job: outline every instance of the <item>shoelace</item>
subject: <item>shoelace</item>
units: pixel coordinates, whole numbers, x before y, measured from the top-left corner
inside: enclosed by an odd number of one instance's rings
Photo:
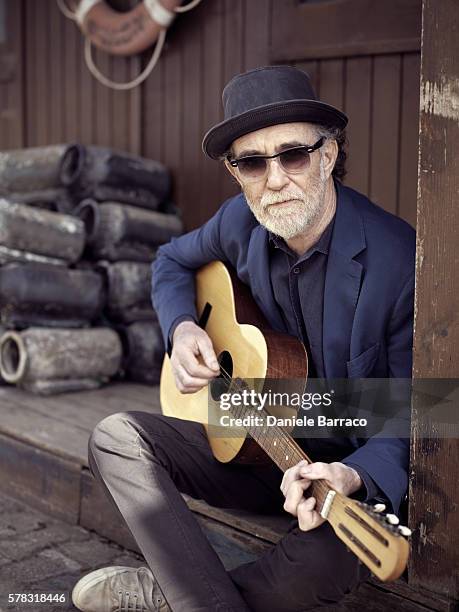
[[[118,590],[118,606],[114,612],[148,612],[147,608],[142,605],[138,606],[138,596],[136,592],[132,594],[128,591]]]
[[[138,597],[137,593],[130,594],[132,592],[119,590],[118,593],[118,606],[114,612],[149,612],[148,609],[143,606],[142,605],[138,606]],[[161,606],[164,602],[163,598],[157,593],[155,600],[159,610]],[[130,608],[131,596],[133,600]]]

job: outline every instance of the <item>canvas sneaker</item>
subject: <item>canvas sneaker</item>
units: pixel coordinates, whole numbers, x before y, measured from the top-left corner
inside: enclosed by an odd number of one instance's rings
[[[123,566],[113,566],[99,569],[89,573],[78,581],[72,591],[72,600],[75,606],[82,612],[172,612],[169,607],[150,569],[146,567],[134,568]]]

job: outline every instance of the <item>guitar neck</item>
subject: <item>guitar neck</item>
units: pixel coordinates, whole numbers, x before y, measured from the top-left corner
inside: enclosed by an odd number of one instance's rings
[[[267,425],[267,418],[269,414],[265,409],[258,406],[256,410],[257,422],[262,424],[250,425],[245,426],[245,428],[251,436],[259,445],[279,468],[284,472],[288,469],[296,465],[302,460],[312,463],[311,459],[308,456],[289,433],[283,427],[276,425]],[[331,490],[324,480],[318,480],[312,482],[310,489],[312,495],[316,498],[318,511],[320,511],[329,491]],[[253,417],[254,413],[254,407],[240,406],[231,406],[230,411],[235,418]],[[250,423],[252,419],[248,418],[246,421]]]
[[[409,548],[407,542],[400,535],[396,526],[387,524],[371,507],[351,499],[331,489],[323,479],[312,482],[309,490],[316,499],[316,509],[332,526],[336,534],[380,580],[393,580],[399,577],[406,566]],[[245,428],[252,437],[256,441],[283,472],[304,460],[311,464],[310,459],[287,431],[278,425],[268,426],[266,420],[269,414],[264,408],[256,410],[258,418],[255,425],[250,425],[253,420],[249,418],[245,422],[250,423]],[[253,417],[255,407],[231,406],[230,411],[235,418]]]

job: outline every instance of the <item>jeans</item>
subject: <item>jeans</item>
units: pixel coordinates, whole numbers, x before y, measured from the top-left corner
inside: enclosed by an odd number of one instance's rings
[[[180,494],[182,492],[217,507],[241,509],[259,513],[274,513],[282,511],[284,499],[280,489],[282,473],[274,464],[254,466],[221,463],[213,457],[204,427],[198,423],[142,412],[128,412],[110,415],[97,425],[89,441],[89,460],[90,468],[120,512],[135,539],[173,612],[298,612],[335,604],[369,576],[369,572],[335,535],[328,522],[309,532],[302,532],[293,518],[289,530],[279,542],[256,560],[227,572]]]

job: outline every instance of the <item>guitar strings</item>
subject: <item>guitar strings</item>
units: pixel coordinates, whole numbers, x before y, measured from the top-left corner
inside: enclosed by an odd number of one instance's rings
[[[304,458],[311,463],[312,463],[302,449],[298,446],[296,442],[288,437],[289,433],[285,429],[279,426],[274,426],[273,428],[280,432],[281,436],[282,434],[287,435],[285,439],[293,453],[299,454],[305,456],[301,458]],[[231,375],[221,366],[220,369],[222,370],[223,374],[222,378],[226,380],[230,386],[232,383],[235,388],[239,390],[244,390],[244,386],[236,382],[236,379],[232,379]],[[262,412],[265,412],[264,408]]]
[[[222,374],[222,378],[231,385],[232,383],[239,391],[244,389],[243,385],[236,382],[236,379],[232,379],[231,375],[220,365],[220,370]],[[313,481],[313,488],[317,490],[317,492],[326,496],[330,490],[330,488],[324,480]],[[293,454],[298,454],[297,444],[294,440],[290,440],[287,436],[285,439],[287,444],[289,448]],[[290,435],[279,427],[280,433],[289,436]],[[308,458],[304,452],[300,453],[305,456],[306,460],[310,463],[313,462]]]
[[[343,496],[338,493],[333,499],[333,503],[330,507],[328,512],[327,519],[329,520],[334,517],[336,518],[346,511],[347,505],[347,497]],[[328,493],[331,489],[324,480],[312,481],[313,494],[316,494],[317,502],[323,504],[324,501]],[[231,375],[220,365],[220,369],[222,377],[229,385],[233,384],[236,389],[243,390],[244,386],[238,383],[236,379],[232,379]],[[286,440],[288,446],[294,453],[298,453],[298,451],[295,447],[297,443],[289,438],[289,432],[283,432],[282,428],[275,427],[287,436],[283,439]],[[309,463],[312,463],[308,456],[300,449],[299,449]],[[374,527],[378,531],[379,525]],[[316,505],[316,511],[320,511]],[[323,495],[323,499],[319,498]]]
[[[346,523],[346,517],[344,515],[348,506],[348,497],[338,493],[333,497],[333,502],[330,506],[327,513],[327,520],[332,522],[333,524],[337,521]],[[312,493],[316,498],[316,511],[320,513],[327,495],[331,489],[324,480],[312,481],[311,487]],[[222,378],[226,380],[229,384],[233,383],[237,389],[244,389],[243,385],[237,383],[237,379],[233,380],[228,372],[221,366]],[[297,443],[286,437],[285,439],[292,450],[296,451],[293,445]],[[370,529],[376,530],[379,534],[380,525],[376,524],[370,524]],[[362,552],[362,547],[358,541],[357,548]],[[368,519],[367,522],[361,517],[364,524],[368,525]],[[361,557],[356,551],[357,555],[365,562],[365,558]],[[367,536],[373,534],[367,530]],[[310,463],[310,460],[305,453],[301,453],[304,454]],[[287,437],[289,434],[286,431]],[[386,533],[386,539],[388,534]],[[343,540],[346,542],[349,540]]]
[[[327,520],[333,519],[337,521],[339,516],[341,521],[345,521],[345,517],[342,516],[345,513],[348,506],[347,501],[347,497],[338,493],[333,499],[333,502],[328,511]],[[323,504],[328,493],[332,489],[322,480],[318,480],[316,481],[312,481],[313,494],[316,495],[317,503]],[[232,379],[229,373],[224,368],[220,366],[223,380],[224,378],[230,385],[233,383],[237,389],[244,389],[243,385],[237,383],[237,379]],[[296,442],[286,437],[285,439],[292,450],[296,450],[293,445],[293,442],[296,446]],[[370,524],[370,528],[377,531],[379,534],[380,524]],[[303,451],[302,453],[310,463],[310,460]],[[316,504],[316,511],[320,512],[320,510]],[[388,537],[387,530],[385,530],[385,537]],[[361,545],[356,547],[362,550]],[[358,555],[364,562],[366,560]],[[365,522],[363,518],[360,519],[366,524]],[[282,431],[282,427],[278,429]],[[289,436],[288,432],[285,433]],[[324,496],[322,499],[319,497]]]

